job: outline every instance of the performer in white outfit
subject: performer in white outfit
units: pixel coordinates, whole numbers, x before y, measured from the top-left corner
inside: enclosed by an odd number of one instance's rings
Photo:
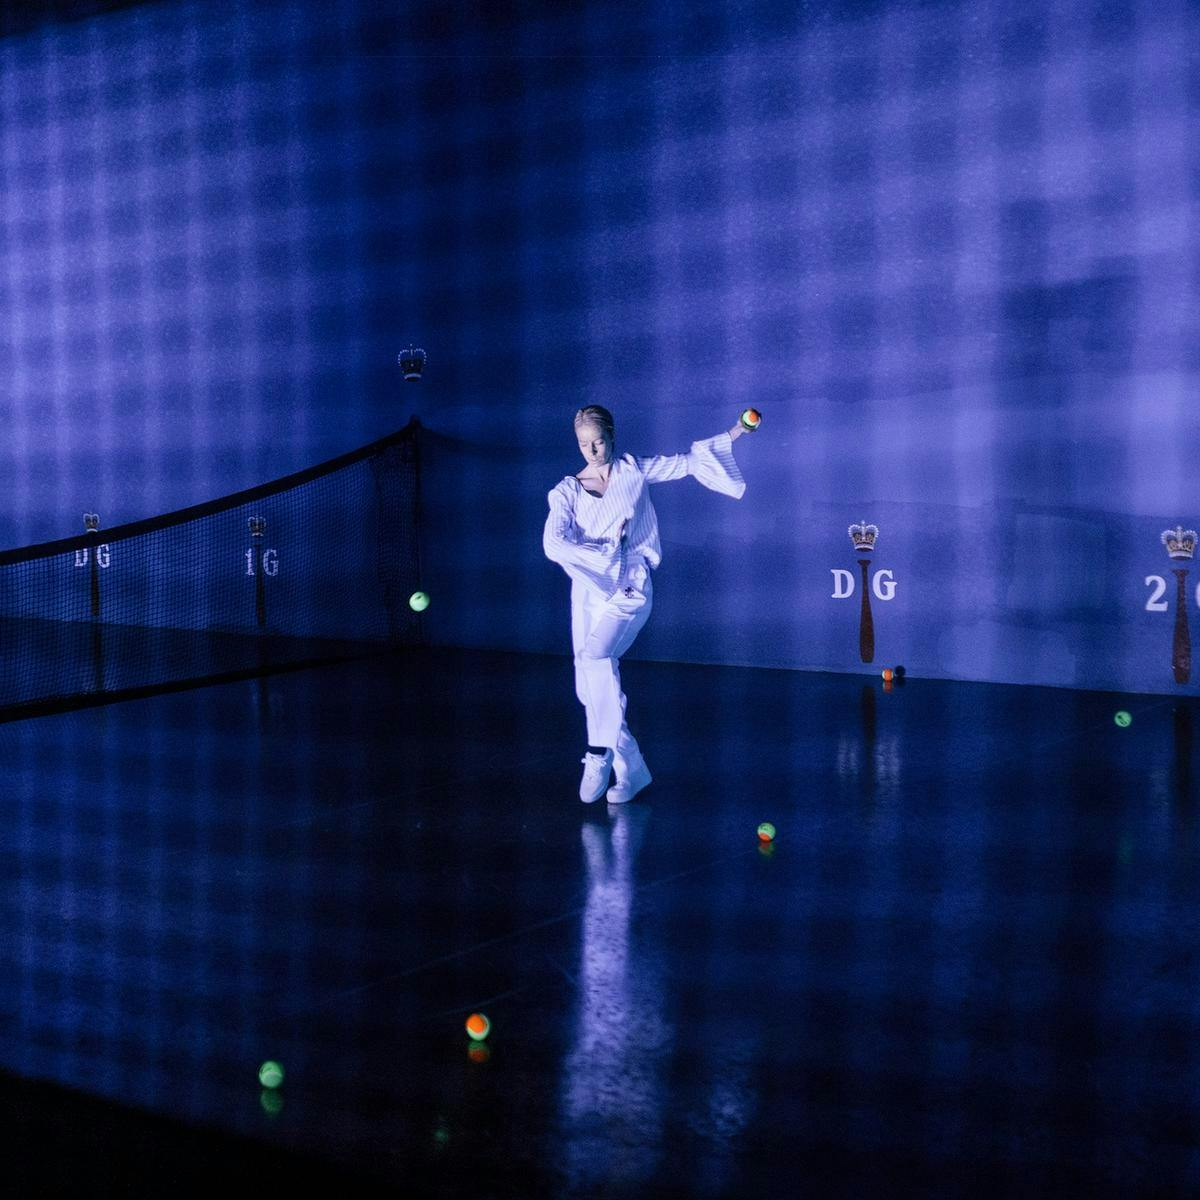
[[[579,796],[588,803],[603,795],[614,767],[617,780],[606,796],[610,803],[625,803],[651,781],[651,774],[625,721],[626,699],[620,684],[619,661],[649,617],[653,600],[652,570],[660,564],[662,555],[656,515],[646,485],[693,476],[706,487],[740,499],[746,486],[731,451],[732,441],[745,432],[740,422],[728,431],[692,444],[688,453],[641,458],[628,453],[616,457],[612,414],[595,404],[579,410],[574,419],[579,448],[588,466],[577,476],[567,476],[548,493],[549,513],[542,538],[546,557],[560,564],[571,580],[572,638],[577,699],[585,707],[589,748],[582,760],[584,767]]]

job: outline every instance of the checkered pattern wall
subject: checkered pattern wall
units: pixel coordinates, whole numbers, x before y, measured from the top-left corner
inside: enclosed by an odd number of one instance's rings
[[[102,528],[222,495],[324,459],[406,423],[395,398],[396,294],[380,272],[394,268],[405,88],[389,89],[386,70],[367,55],[357,7],[207,2],[145,5],[84,20],[52,24],[0,42],[0,298],[8,318],[0,335],[0,373],[10,414],[0,459],[8,486],[0,536],[10,545],[81,532],[84,509],[100,513]]]
[[[745,404],[762,409],[763,429],[734,446],[749,486],[739,503],[684,482],[654,489],[665,554],[656,578],[655,611],[630,655],[874,672],[889,662],[926,675],[1091,687],[1194,691],[1191,675],[1181,681],[1176,569],[1160,538],[1164,529],[1197,524],[1188,435],[1196,368],[1196,196],[1199,12],[1185,3],[984,3],[841,6],[790,18],[731,4],[695,17],[665,7],[632,32],[596,7],[586,19],[525,27],[499,62],[482,34],[454,72],[466,96],[444,132],[455,185],[436,231],[462,236],[480,311],[475,385],[451,390],[484,399],[459,416],[445,454],[459,469],[444,498],[448,543],[479,548],[487,585],[457,606],[481,560],[447,554],[442,581],[453,640],[568,650],[566,579],[537,555],[545,489],[580,466],[569,419],[578,403],[601,402],[616,414],[618,450],[668,454],[727,427]],[[870,571],[874,653],[863,655],[860,566],[849,525],[878,526]],[[1195,572],[1184,582],[1184,617],[1197,624]],[[488,408],[496,394],[514,397],[502,420]],[[508,544],[509,530],[522,531],[525,559]]]
[[[569,419],[581,403],[603,403],[616,414],[618,450],[665,454],[727,427],[747,403],[764,412],[763,430],[735,444],[749,487],[738,503],[683,481],[655,489],[664,549],[652,616],[632,656],[857,670],[903,661],[914,674],[1160,691],[1186,689],[1178,622],[1199,620],[1192,563],[1169,560],[1160,533],[1198,523],[1189,435],[1197,370],[1195,232],[1200,13],[1184,0],[973,0],[969,3],[651,4],[628,14],[601,4],[226,4],[156,4],[31,31],[0,43],[0,298],[9,315],[0,349],[10,420],[0,459],[10,485],[0,535],[10,544],[73,532],[84,509],[112,524],[246,486],[368,440],[418,414],[432,433],[426,480],[430,633],[442,642],[568,652],[567,583],[539,545],[547,489],[580,466]],[[846,530],[858,521],[879,527],[869,578],[875,653],[863,661],[859,565]],[[430,353],[424,382],[401,384],[394,355],[412,339]]]

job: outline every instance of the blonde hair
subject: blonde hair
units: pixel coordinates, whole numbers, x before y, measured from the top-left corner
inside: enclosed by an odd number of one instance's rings
[[[574,418],[574,426],[577,431],[582,425],[594,425],[599,428],[607,440],[611,443],[615,442],[615,430],[613,416],[606,408],[596,405],[589,405],[577,411]]]

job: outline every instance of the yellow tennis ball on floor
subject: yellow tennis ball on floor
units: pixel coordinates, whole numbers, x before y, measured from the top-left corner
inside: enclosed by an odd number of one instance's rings
[[[427,594],[422,591],[417,591],[412,594],[409,601],[410,607],[417,612],[422,612],[430,605],[430,599]]]
[[[476,1041],[481,1041],[487,1037],[491,1028],[489,1019],[483,1013],[472,1013],[466,1020],[465,1027],[470,1037]]]

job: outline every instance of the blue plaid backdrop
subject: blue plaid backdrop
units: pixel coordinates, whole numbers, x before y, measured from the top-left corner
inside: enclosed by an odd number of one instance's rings
[[[1173,676],[1178,568],[1191,624],[1200,626],[1194,565],[1167,559],[1161,531],[1200,524],[1192,436],[1197,371],[1200,10],[1185,0],[971,0],[967,3],[376,4],[361,0],[259,4],[204,2],[143,5],[19,31],[0,42],[0,374],[7,403],[0,541],[10,545],[78,532],[84,509],[111,525],[247,486],[365,442],[419,414],[427,428],[425,556],[434,642],[568,653],[567,580],[540,550],[547,489],[580,466],[570,419],[576,406],[603,403],[616,414],[618,452],[672,453],[725,428],[751,403],[765,414],[762,431],[735,444],[749,487],[739,503],[683,480],[654,490],[665,545],[654,614],[630,656],[860,671],[903,662],[911,674],[1151,691],[1197,690]],[[872,571],[896,588],[872,593],[876,659],[861,661],[858,593],[836,599],[838,570],[858,581],[849,523],[880,527]],[[424,382],[402,384],[394,356],[412,339],[430,354]]]

